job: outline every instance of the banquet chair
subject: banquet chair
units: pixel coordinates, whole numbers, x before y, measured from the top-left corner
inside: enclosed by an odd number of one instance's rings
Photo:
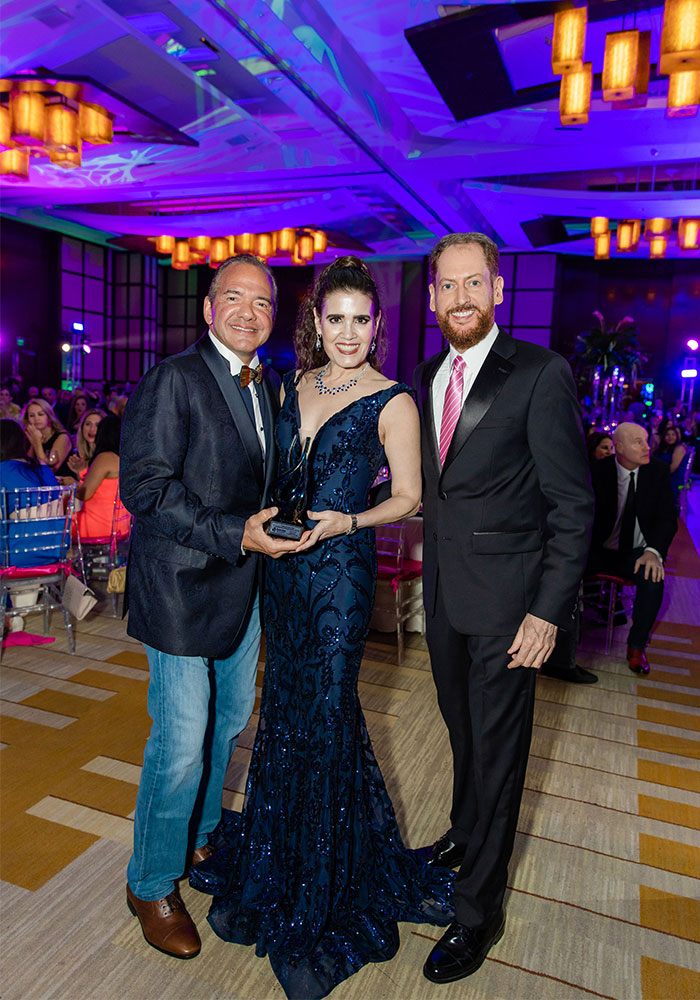
[[[78,530],[75,535],[76,547],[74,567],[89,586],[96,582],[107,582],[112,571],[126,564],[133,517],[122,504],[117,490],[113,504],[111,530],[109,534],[98,537],[81,537]],[[113,617],[118,617],[118,593],[108,591],[111,613]]]
[[[605,647],[605,655],[610,653],[614,628],[614,619],[619,610],[618,606],[627,596],[626,592],[630,587],[634,591],[635,585],[634,580],[608,573],[599,573],[586,576],[583,581],[583,598],[584,606],[590,606],[596,609],[604,622],[606,630]],[[626,614],[631,611],[627,607]]]
[[[69,651],[75,654],[75,643],[70,614],[63,604],[63,594],[65,579],[69,569],[68,549],[71,537],[71,524],[74,512],[75,486],[61,486],[55,485],[0,490],[0,577],[2,614],[12,619],[40,609],[43,613],[43,633],[48,634],[51,610],[60,609],[63,615]],[[35,598],[32,603],[26,605],[25,600],[30,596]]]
[[[391,611],[394,617],[397,639],[397,660],[399,667],[404,661],[404,627],[407,620],[418,615],[421,623],[420,633],[425,634],[425,617],[422,598],[422,589],[415,583],[421,579],[422,565],[420,561],[408,558],[406,552],[406,522],[382,525],[375,528],[378,570],[377,571],[378,581],[386,581],[390,584],[391,592],[385,599],[392,603],[381,606],[382,596],[378,587],[375,599],[375,610]]]
[[[680,516],[683,521],[687,521],[688,494],[693,484],[692,477],[692,471],[695,455],[695,447],[688,448],[688,454],[685,471],[684,480],[679,492],[679,499]]]

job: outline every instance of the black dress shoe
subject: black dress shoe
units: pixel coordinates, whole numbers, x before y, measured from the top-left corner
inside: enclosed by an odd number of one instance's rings
[[[598,682],[598,675],[577,665],[568,669],[560,668],[553,666],[548,666],[546,662],[541,669],[541,673],[546,676],[570,682],[571,683],[590,684]]]
[[[455,845],[446,833],[428,849],[429,853],[427,860],[427,864],[438,867],[457,868],[461,866],[464,858],[465,848]]]
[[[453,982],[472,974],[482,965],[491,947],[499,941],[503,934],[505,926],[505,915],[501,909],[488,924],[473,929],[454,921],[430,954],[424,965],[423,972],[426,978],[434,983],[440,984]]]

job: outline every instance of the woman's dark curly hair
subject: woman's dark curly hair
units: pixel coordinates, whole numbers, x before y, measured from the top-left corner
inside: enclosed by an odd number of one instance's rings
[[[302,302],[294,338],[297,371],[301,374],[326,364],[329,360],[322,344],[316,349],[317,332],[314,320],[314,314],[321,316],[324,302],[329,295],[337,291],[360,292],[369,296],[373,304],[375,317],[380,316],[376,326],[374,340],[368,360],[372,367],[380,371],[387,352],[386,328],[376,283],[367,265],[356,256],[345,256],[337,259],[324,269]]]

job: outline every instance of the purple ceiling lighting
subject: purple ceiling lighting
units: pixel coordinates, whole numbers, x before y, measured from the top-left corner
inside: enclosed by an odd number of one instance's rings
[[[122,107],[122,125],[112,146],[87,150],[84,168],[69,173],[41,162],[32,165],[28,184],[1,183],[4,214],[45,226],[83,225],[100,239],[133,240],[162,233],[218,235],[304,226],[332,229],[383,256],[421,256],[445,231],[480,229],[509,249],[559,251],[593,256],[593,239],[585,232],[589,218],[696,218],[700,216],[700,131],[697,118],[665,118],[667,79],[652,72],[647,107],[613,111],[602,99],[600,85],[605,33],[622,29],[623,0],[590,5],[585,58],[593,63],[593,100],[587,126],[562,128],[558,111],[558,81],[550,67],[553,3],[489,4],[436,21],[433,2],[342,0],[169,0],[71,0],[62,6],[10,0],[4,4],[0,77],[29,72],[88,78]],[[413,50],[411,39],[440,35],[454,40],[467,22],[481,25],[481,54],[468,30],[464,38],[475,51],[442,58],[441,76]],[[663,7],[655,2],[637,17],[637,28],[652,31],[652,64],[657,60]],[[456,119],[449,107],[471,73],[476,93]],[[675,239],[669,240],[667,257],[682,255]],[[641,240],[638,257],[649,253]]]

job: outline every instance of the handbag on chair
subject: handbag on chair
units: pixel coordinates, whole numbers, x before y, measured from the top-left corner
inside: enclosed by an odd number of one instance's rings
[[[79,578],[71,573],[66,578],[63,589],[62,598],[62,604],[76,620],[82,621],[87,615],[97,602],[96,594]]]

